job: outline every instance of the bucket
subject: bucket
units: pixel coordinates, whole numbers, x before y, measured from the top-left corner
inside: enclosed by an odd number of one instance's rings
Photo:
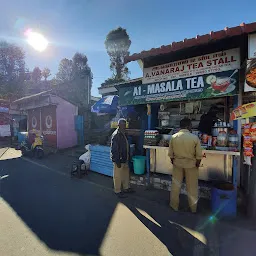
[[[224,183],[222,184],[218,184],[213,187],[211,193],[211,205],[212,211],[215,216],[219,218],[226,217],[235,217],[237,212],[236,196],[237,194],[233,184],[229,183]]]
[[[144,174],[145,170],[145,165],[146,157],[144,156],[134,156],[132,159],[134,168],[134,172],[135,174],[140,175]]]

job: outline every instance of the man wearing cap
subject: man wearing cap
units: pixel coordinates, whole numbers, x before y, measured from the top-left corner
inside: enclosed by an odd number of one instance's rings
[[[125,197],[124,193],[130,193],[134,191],[130,188],[130,184],[129,181],[130,179],[128,162],[129,160],[129,146],[128,141],[125,134],[126,126],[126,120],[124,119],[119,119],[118,123],[118,127],[114,133],[112,134],[111,145],[111,159],[114,165],[113,177],[114,185],[114,191],[118,197],[123,198],[121,197]]]

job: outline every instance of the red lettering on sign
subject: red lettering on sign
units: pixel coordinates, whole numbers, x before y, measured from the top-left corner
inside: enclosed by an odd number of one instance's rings
[[[218,59],[213,59],[214,66],[215,64],[216,66]]]
[[[231,56],[231,62],[236,62],[237,60],[233,57],[235,56]]]
[[[198,67],[199,68],[203,67],[203,63],[201,62],[199,62]]]
[[[190,67],[194,64],[189,64],[187,65],[190,70],[192,68]]]
[[[224,61],[221,57],[218,63],[219,64],[224,64]],[[228,63],[226,61],[225,59],[225,63]]]

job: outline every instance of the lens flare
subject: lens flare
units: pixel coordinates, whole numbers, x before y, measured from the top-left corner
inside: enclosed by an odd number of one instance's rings
[[[217,220],[216,216],[213,215],[209,217],[209,221],[213,224],[217,222]]]
[[[41,34],[33,31],[30,29],[25,32],[25,36],[27,37],[27,43],[33,47],[36,50],[40,52],[43,52],[47,47],[49,43],[47,39]]]

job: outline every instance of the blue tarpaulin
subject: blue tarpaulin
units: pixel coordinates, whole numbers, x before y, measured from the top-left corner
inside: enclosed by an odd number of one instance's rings
[[[117,95],[109,95],[111,96],[106,96],[102,98],[94,104],[91,108],[91,112],[102,114],[111,114],[116,115],[118,111],[121,111],[121,117],[122,117],[126,118],[128,114],[133,112],[135,111],[133,106],[121,106],[121,108],[118,104],[119,98]]]
[[[98,113],[115,114],[117,113],[117,110],[119,97],[115,95],[109,95],[111,96],[106,96],[102,98],[94,104],[91,108],[91,112]]]

